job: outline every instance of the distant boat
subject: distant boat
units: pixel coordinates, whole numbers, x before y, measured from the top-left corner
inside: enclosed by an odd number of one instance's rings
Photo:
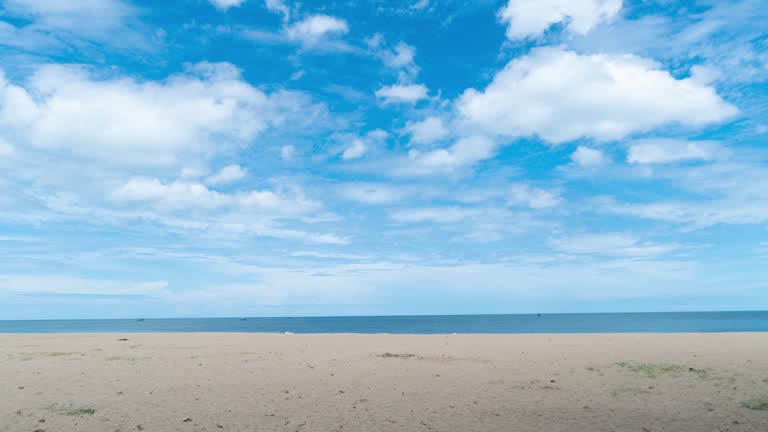
[[[247,318],[240,318],[241,321],[247,321]]]
[[[137,321],[144,321],[144,319],[142,318],[137,318]]]

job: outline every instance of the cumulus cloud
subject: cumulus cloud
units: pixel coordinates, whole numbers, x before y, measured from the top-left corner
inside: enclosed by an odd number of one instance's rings
[[[393,68],[410,68],[414,67],[415,48],[407,43],[401,42],[395,46],[391,52],[384,52],[382,55],[385,64]]]
[[[736,115],[739,110],[720,98],[713,88],[689,78],[676,79],[653,61],[629,55],[582,55],[559,48],[546,48],[535,49],[531,54],[512,60],[494,78],[484,91],[469,89],[457,100],[457,109],[467,127],[495,135],[511,137],[536,135],[555,144],[584,137],[606,140],[619,139],[629,134],[669,124],[679,124],[692,127],[721,122]]]
[[[204,185],[199,183],[183,181],[164,182],[153,178],[138,177],[132,179],[115,190],[112,195],[115,200],[123,202],[144,203],[162,210],[188,210],[202,209],[209,210],[235,206],[241,210],[255,210],[279,214],[292,215],[306,214],[317,210],[322,206],[319,202],[306,198],[302,191],[295,191],[291,194],[282,193],[268,190],[259,190],[240,192],[228,194],[209,189]]]
[[[390,135],[382,129],[374,129],[362,135],[350,134],[336,134],[335,139],[340,144],[337,148],[337,154],[340,154],[343,160],[349,160],[358,159],[367,154],[376,150],[384,141]]]
[[[520,184],[511,186],[508,200],[508,204],[512,206],[527,206],[534,209],[541,209],[554,207],[560,204],[562,200],[558,193],[544,189],[536,188],[526,184]]]
[[[94,72],[78,67],[51,65],[39,68],[25,86],[15,85],[0,75],[0,133],[19,144],[46,149],[63,149],[81,157],[96,158],[111,164],[177,165],[183,157],[209,155],[233,145],[247,145],[260,133],[271,126],[278,126],[289,119],[311,118],[324,109],[313,104],[302,94],[282,91],[269,95],[244,81],[235,67],[229,64],[202,63],[191,67],[186,72],[161,81],[140,81],[125,77],[98,77]]]
[[[481,136],[471,136],[457,140],[451,147],[425,151],[414,149],[409,151],[407,162],[398,170],[404,174],[425,175],[429,174],[451,172],[465,168],[490,157],[495,153],[497,145],[494,140]]]
[[[290,20],[290,9],[283,0],[265,0],[265,6],[269,11],[283,15],[283,20],[286,21]]]
[[[630,145],[627,157],[627,162],[634,164],[661,164],[688,161],[712,161],[724,155],[725,151],[717,142],[709,141],[691,141],[671,139],[651,139],[634,141]]]
[[[563,23],[568,31],[579,34],[585,34],[601,23],[610,21],[617,16],[622,7],[622,0],[510,0],[499,12],[499,19],[508,25],[506,32],[508,39],[523,39],[541,36],[544,32],[554,24]]]
[[[426,86],[422,84],[395,84],[397,85],[385,86],[376,91],[375,94],[378,98],[382,99],[384,104],[412,104],[427,97],[428,95],[428,90]]]
[[[602,165],[608,161],[604,153],[600,150],[584,146],[580,146],[571,154],[571,159],[575,164],[586,167]]]
[[[209,185],[216,186],[228,184],[241,179],[246,175],[246,171],[238,165],[229,165],[224,167],[218,172],[206,179],[205,183]]]
[[[346,34],[349,30],[348,24],[345,20],[331,16],[325,15],[312,15],[292,24],[285,28],[285,33],[290,40],[298,41],[307,45],[313,45],[318,43],[328,37]]]
[[[412,136],[410,142],[417,144],[429,144],[445,138],[449,135],[449,131],[441,118],[437,117],[430,117],[418,122],[408,122],[403,131]]]
[[[230,197],[215,191],[210,190],[202,184],[187,182],[174,182],[166,184],[156,179],[142,178],[134,178],[115,191],[113,195],[116,200],[131,202],[152,202],[159,207],[172,209],[187,208],[218,208],[230,203]]]
[[[355,139],[341,154],[342,159],[347,160],[356,159],[362,157],[366,150],[366,146],[365,142],[361,139]]]

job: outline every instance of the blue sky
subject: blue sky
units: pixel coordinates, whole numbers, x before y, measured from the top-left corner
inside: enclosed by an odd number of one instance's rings
[[[598,0],[292,2],[285,0],[182,0],[165,2],[117,0],[3,0],[0,9],[0,319],[67,318],[635,311],[767,309],[768,297],[768,10],[760,0],[694,2]]]

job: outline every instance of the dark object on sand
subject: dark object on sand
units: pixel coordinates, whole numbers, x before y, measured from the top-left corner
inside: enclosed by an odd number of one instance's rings
[[[379,357],[386,358],[409,358],[416,357],[416,355],[415,354],[407,353],[398,353],[394,354],[388,352],[383,354],[379,355]]]
[[[118,341],[127,341],[130,339],[124,338],[119,338]]]

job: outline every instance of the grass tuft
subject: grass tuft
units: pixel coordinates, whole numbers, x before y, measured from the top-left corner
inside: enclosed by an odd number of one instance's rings
[[[688,365],[659,363],[638,363],[620,362],[615,364],[633,374],[643,376],[649,378],[656,378],[663,375],[682,376],[686,374],[692,374],[703,380],[713,380],[722,379],[722,377],[714,376],[712,369],[697,368]]]
[[[742,402],[742,406],[749,409],[763,411],[768,411],[768,396],[763,396],[757,398]]]
[[[76,416],[91,415],[95,414],[96,410],[92,408],[88,407],[82,407],[80,408],[70,409],[63,412],[64,415],[71,416]]]

